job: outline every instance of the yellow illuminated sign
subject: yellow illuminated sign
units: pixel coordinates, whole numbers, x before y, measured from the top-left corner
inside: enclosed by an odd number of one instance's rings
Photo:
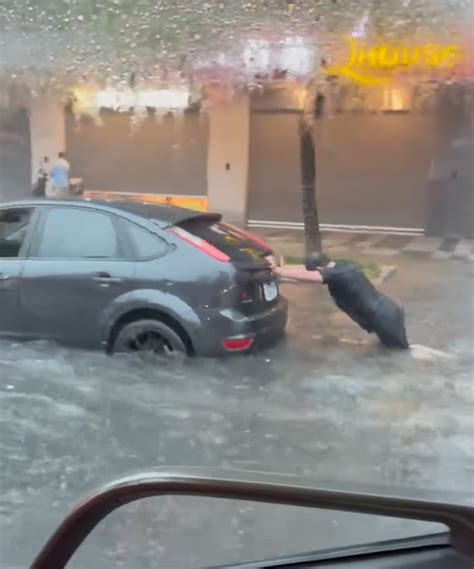
[[[349,56],[346,62],[340,65],[325,68],[327,74],[347,77],[361,84],[378,84],[390,81],[393,77],[393,72],[399,72],[416,69],[425,70],[430,70],[454,67],[462,61],[463,51],[461,47],[453,44],[448,45],[431,43],[420,45],[399,45],[384,43],[372,46],[368,46],[352,37],[346,37],[349,47]]]

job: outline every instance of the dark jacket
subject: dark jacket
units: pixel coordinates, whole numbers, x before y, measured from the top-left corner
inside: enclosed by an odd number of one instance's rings
[[[320,271],[323,279],[323,283],[327,285],[330,293],[337,306],[362,328],[370,333],[374,332],[386,347],[393,348],[407,349],[409,345],[406,335],[403,309],[393,300],[376,289],[363,273],[352,264],[342,261],[338,261],[333,268],[327,268]]]

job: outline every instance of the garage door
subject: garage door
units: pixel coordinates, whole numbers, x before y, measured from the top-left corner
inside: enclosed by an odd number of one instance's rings
[[[175,194],[182,195],[206,195],[207,191],[206,173],[207,165],[208,126],[206,115],[190,113],[178,118],[147,118],[135,132],[131,132],[130,114],[126,113],[105,112],[101,116],[103,125],[99,126],[90,119],[82,120],[79,128],[71,115],[67,115],[66,122],[67,149],[71,165],[71,175],[85,179],[86,188],[90,190],[103,191],[109,190],[125,192]]]
[[[389,228],[419,229],[425,226],[426,191],[433,151],[433,118],[399,113],[367,115],[346,114],[324,119],[316,124],[317,139],[316,162],[317,196],[322,224],[353,226],[379,226]],[[300,178],[299,170],[298,115],[289,113],[253,113],[251,125],[249,188],[249,219],[279,222],[302,222],[299,190]]]

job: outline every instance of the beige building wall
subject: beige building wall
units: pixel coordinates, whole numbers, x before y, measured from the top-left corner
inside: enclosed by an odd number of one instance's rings
[[[247,96],[233,102],[213,108],[209,111],[209,137],[207,170],[208,194],[209,209],[223,213],[226,220],[240,224],[245,223],[247,207],[247,198],[249,150],[250,115],[249,102]]]

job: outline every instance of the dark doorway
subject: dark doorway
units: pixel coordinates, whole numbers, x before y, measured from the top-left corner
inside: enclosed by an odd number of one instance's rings
[[[0,200],[16,199],[27,196],[31,190],[31,157],[30,138],[29,119],[26,108],[14,111],[4,110],[0,111]]]
[[[472,159],[474,154],[472,86],[452,84],[440,89],[437,113],[437,142],[429,188],[427,224],[427,234],[449,238],[474,238],[474,169]]]

